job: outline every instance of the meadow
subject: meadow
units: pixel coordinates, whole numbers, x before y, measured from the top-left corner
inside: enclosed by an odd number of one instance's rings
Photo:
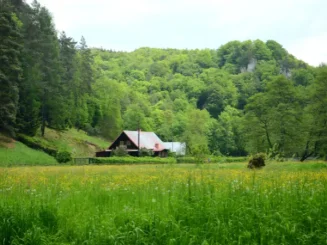
[[[270,162],[264,169],[254,171],[246,169],[246,163],[210,164],[183,164],[91,166],[57,166],[0,168],[0,243],[4,245],[11,244],[62,244],[177,244],[317,244],[327,244],[327,164],[323,162],[295,163],[289,162],[284,163]]]

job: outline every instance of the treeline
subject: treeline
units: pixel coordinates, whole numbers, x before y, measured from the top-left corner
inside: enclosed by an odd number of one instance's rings
[[[221,46],[216,50],[186,50],[141,48],[131,52],[118,52],[100,49],[89,49],[84,39],[78,44],[64,33],[57,34],[49,11],[35,2],[30,6],[16,0],[13,5],[2,0],[1,16],[0,28],[5,37],[0,40],[1,65],[0,72],[1,85],[0,110],[1,115],[0,128],[13,133],[18,132],[33,136],[40,127],[43,134],[46,127],[63,130],[69,127],[74,127],[85,130],[90,134],[114,139],[122,129],[135,130],[140,126],[144,130],[156,132],[164,141],[185,141],[190,154],[206,154],[240,156],[258,152],[268,152],[273,157],[298,157],[303,160],[308,157],[326,157],[327,148],[327,67],[323,65],[314,68],[290,54],[278,43],[272,40],[265,42],[259,40],[239,42],[233,41]]]
[[[303,160],[309,157],[326,157],[327,147],[327,67],[323,65],[315,68],[297,59],[276,42],[271,40],[264,42],[256,40],[243,42],[232,41],[215,50],[186,50],[142,48],[130,53],[101,50],[93,50],[97,78],[94,86],[99,101],[108,107],[108,111],[117,111],[117,117],[112,118],[108,136],[113,137],[121,128],[136,129],[139,120],[143,129],[157,132],[164,141],[178,140],[187,142],[187,151],[192,154],[206,154],[239,156],[261,152],[267,152],[272,158],[296,157]]]
[[[30,6],[22,1],[15,1],[1,0],[0,17],[0,30],[1,34],[0,45],[0,123],[0,129],[14,135],[16,132],[34,136],[39,128],[44,136],[46,126],[60,130],[70,127],[82,128],[86,123],[95,124],[96,120],[97,109],[92,96],[92,84],[94,80],[91,51],[87,46],[83,36],[79,44],[63,32],[58,36],[50,12],[35,1]]]

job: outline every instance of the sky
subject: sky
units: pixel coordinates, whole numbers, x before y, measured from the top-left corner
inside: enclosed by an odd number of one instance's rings
[[[132,51],[141,47],[196,49],[202,49],[207,48],[216,49],[231,40],[274,40],[280,43],[292,54],[311,65],[317,66],[323,62],[327,63],[327,17],[326,13],[327,5],[327,0],[39,0],[40,4],[48,8],[53,15],[57,31],[65,31],[67,35],[77,40],[84,36],[89,47],[95,47],[123,51]],[[30,4],[32,0],[25,0]]]

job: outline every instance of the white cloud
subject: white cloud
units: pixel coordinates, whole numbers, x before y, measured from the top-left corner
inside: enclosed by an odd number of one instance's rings
[[[303,60],[312,65],[317,66],[321,64],[322,62],[326,62],[327,60],[327,33],[320,36],[315,36],[304,38],[295,42],[294,44],[288,47],[286,47],[290,53],[295,54],[299,58]]]

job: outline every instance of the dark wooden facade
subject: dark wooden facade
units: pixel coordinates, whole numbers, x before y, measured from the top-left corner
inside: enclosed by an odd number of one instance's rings
[[[124,132],[120,134],[120,135],[113,143],[109,148],[109,150],[113,150],[117,148],[119,146],[123,145],[127,147],[127,150],[138,150],[138,149],[137,145],[130,140],[127,135]]]
[[[139,150],[137,144],[139,142],[135,142],[135,138],[134,137],[134,141],[127,135],[124,130],[118,137],[110,146],[107,150],[99,152],[96,152],[96,157],[110,157],[113,150],[120,146],[125,146],[130,156],[139,156]],[[153,156],[160,157],[167,157],[168,155],[168,150],[166,149],[160,149],[160,151],[157,151],[156,148],[157,144],[154,143],[154,149],[147,149],[149,150],[153,150]]]

